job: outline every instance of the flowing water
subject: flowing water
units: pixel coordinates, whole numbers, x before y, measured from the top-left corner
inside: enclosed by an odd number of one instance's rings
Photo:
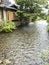
[[[29,25],[22,28],[20,28],[11,33],[0,33],[0,61],[3,57],[9,59],[11,62],[12,63],[8,65],[40,65],[40,61],[38,60],[37,59],[34,53],[35,52],[39,51],[43,49],[44,49],[49,46],[49,34],[46,29],[47,23],[47,22],[43,20],[39,20],[41,21],[37,21],[36,23],[30,23]]]

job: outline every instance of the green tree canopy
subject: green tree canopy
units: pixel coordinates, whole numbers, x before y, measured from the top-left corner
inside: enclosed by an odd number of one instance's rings
[[[19,11],[20,9],[19,14],[21,10],[21,15],[23,10],[23,15],[27,14],[25,15],[27,16],[29,14],[31,18],[36,19],[37,17],[35,16],[40,16],[40,15],[44,13],[41,13],[42,9],[42,7],[45,7],[47,5],[48,1],[49,0],[15,0],[18,5],[20,5]],[[44,15],[42,15],[42,16],[43,16]],[[21,17],[21,16],[20,15],[20,17]]]
[[[38,4],[44,5],[48,3],[48,0],[15,0],[17,4],[21,5],[25,5],[24,4],[28,6],[33,6],[35,3]]]

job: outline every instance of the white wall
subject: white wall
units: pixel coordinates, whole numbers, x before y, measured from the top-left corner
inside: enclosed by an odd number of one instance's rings
[[[6,20],[6,12],[7,11],[3,10],[4,20]]]

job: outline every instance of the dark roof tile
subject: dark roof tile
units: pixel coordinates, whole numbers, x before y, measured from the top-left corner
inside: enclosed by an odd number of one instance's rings
[[[12,5],[9,1],[10,0],[2,0],[2,4],[0,4],[0,8],[8,9],[15,10],[16,11],[18,6],[15,5],[16,7],[12,7],[8,5]],[[14,5],[13,5],[13,6],[14,6]]]

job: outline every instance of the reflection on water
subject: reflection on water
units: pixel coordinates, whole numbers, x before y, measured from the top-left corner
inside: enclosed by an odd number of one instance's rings
[[[0,34],[0,58],[1,60],[4,56],[5,57],[11,61],[12,63],[9,65],[14,65],[12,64],[17,65],[37,65],[36,61],[37,62],[38,61],[39,64],[40,62],[37,60],[36,60],[36,58],[34,54],[35,51],[40,51],[42,49],[47,48],[45,47],[49,46],[49,34],[46,29],[47,24],[46,21],[42,20],[39,21],[41,22],[37,21],[36,23],[32,24],[30,23],[29,25],[22,28],[14,31],[15,32],[9,33],[3,33],[5,34],[1,33]]]

